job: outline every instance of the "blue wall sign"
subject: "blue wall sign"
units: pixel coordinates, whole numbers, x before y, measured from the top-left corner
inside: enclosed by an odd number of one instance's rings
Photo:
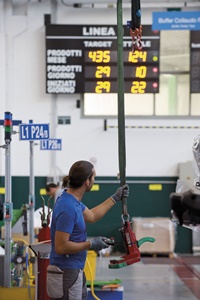
[[[153,20],[152,25],[152,30],[200,30],[200,11],[188,12],[179,12],[174,11],[170,12],[153,12],[152,17]]]
[[[62,140],[60,139],[49,139],[47,140],[42,140],[40,143],[40,150],[62,150]]]
[[[19,127],[19,136],[20,140],[40,140],[49,139],[49,124],[34,124],[30,123],[32,124],[20,124]]]

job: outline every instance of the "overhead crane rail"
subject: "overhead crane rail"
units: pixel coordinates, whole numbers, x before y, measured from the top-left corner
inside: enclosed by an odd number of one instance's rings
[[[128,129],[198,129],[199,131],[200,127],[200,126],[168,126],[170,125],[165,126],[161,126],[151,125],[147,126],[139,125],[126,125],[125,128]],[[107,121],[105,118],[104,123],[104,131],[107,131],[109,129],[117,129],[118,127],[118,125],[109,125],[108,126]]]

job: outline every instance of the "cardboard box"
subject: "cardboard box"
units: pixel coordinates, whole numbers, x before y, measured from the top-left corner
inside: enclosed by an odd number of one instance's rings
[[[151,237],[155,238],[155,242],[154,243],[146,242],[140,246],[140,253],[153,254],[169,254],[174,252],[175,244],[175,224],[168,218],[161,218],[158,217],[154,218],[132,218],[132,228],[134,233],[135,233],[137,240],[139,240],[144,237]]]

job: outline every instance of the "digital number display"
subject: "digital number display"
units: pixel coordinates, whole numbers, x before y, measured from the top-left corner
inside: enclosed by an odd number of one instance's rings
[[[124,75],[127,80],[132,78],[157,78],[159,70],[157,66],[151,66],[141,65],[139,66],[132,66],[134,67],[129,66],[125,66],[124,69]],[[85,79],[91,79],[95,78],[98,79],[102,78],[103,79],[108,78],[112,78],[110,79],[116,78],[117,70],[117,66],[112,66],[114,67],[108,66],[98,65],[97,67],[93,66],[86,66],[85,69]]]
[[[46,91],[51,94],[94,93],[117,93],[118,91],[117,44],[117,26],[113,25],[50,25],[46,25]],[[143,47],[142,51],[138,51],[132,52],[132,40],[128,28],[124,25],[123,50],[124,74],[124,92],[133,94],[154,93],[159,93],[159,51],[160,37],[159,32],[153,32],[150,25],[144,25],[142,41]]]
[[[157,91],[158,87],[158,83],[152,80],[144,81],[145,80],[141,81],[135,80],[137,81],[125,81],[124,85],[126,85],[124,87],[127,92],[128,93],[137,94],[152,93],[152,91]],[[115,93],[118,88],[117,82],[112,80],[108,81],[104,80],[106,81],[86,81],[85,84],[85,90],[90,90],[92,94],[93,93],[99,93],[97,94],[106,93]]]
[[[199,31],[191,31],[190,33],[191,37],[191,41],[190,48],[191,52],[190,59],[190,93],[200,93],[200,36]]]
[[[110,61],[110,50],[102,51],[103,50],[99,50],[95,51],[89,51],[88,54],[88,58],[91,59],[92,62],[99,63],[109,63]]]

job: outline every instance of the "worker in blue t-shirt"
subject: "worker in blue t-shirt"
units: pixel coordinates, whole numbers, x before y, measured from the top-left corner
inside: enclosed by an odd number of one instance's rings
[[[93,165],[87,161],[76,161],[71,167],[68,176],[63,177],[63,184],[64,192],[58,197],[54,207],[51,226],[51,243],[50,264],[47,270],[47,292],[51,299],[74,300],[83,300],[87,299],[87,288],[85,275],[83,271],[86,259],[87,250],[99,251],[110,246],[104,242],[106,237],[96,237],[87,242],[87,235],[85,222],[94,223],[99,220],[118,202],[124,197],[128,197],[129,191],[128,184],[118,188],[114,195],[113,195],[99,205],[91,209],[87,208],[81,201],[85,192],[89,192],[93,186],[96,173]],[[58,279],[61,274],[62,280]],[[61,283],[61,288],[58,287]]]

